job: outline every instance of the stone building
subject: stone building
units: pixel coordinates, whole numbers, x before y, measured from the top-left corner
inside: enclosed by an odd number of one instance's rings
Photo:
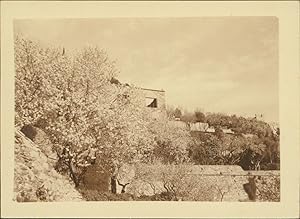
[[[166,116],[166,110],[165,91],[163,90],[157,90],[153,89],[141,88],[141,90],[143,93],[145,97],[145,107],[147,107],[152,116],[153,116],[157,119],[163,116]]]
[[[145,102],[146,106],[152,108],[160,110],[165,110],[166,107],[165,102],[165,91],[163,90],[157,90],[153,89],[141,88],[141,89],[145,96]]]

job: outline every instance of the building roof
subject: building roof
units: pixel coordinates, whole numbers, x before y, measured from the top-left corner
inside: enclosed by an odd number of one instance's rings
[[[209,124],[207,123],[196,122],[198,123],[194,123],[190,124],[191,131],[196,131],[207,132],[205,131],[209,128]]]
[[[141,88],[139,89],[151,91],[162,92],[166,92],[163,90],[152,89],[146,88]]]

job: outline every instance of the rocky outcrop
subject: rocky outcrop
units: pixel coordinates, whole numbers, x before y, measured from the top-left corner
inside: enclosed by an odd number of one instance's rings
[[[82,196],[74,187],[73,183],[67,177],[60,174],[53,167],[56,158],[49,148],[50,141],[43,147],[43,143],[42,139],[47,139],[41,136],[39,140],[39,145],[35,143],[28,138],[20,131],[16,129],[15,134],[15,164],[14,169],[15,173],[14,178],[14,200],[20,202],[50,201],[78,201],[82,200]]]

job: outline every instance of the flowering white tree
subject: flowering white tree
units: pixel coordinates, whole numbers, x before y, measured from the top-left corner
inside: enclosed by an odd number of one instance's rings
[[[174,164],[178,164],[189,161],[188,154],[188,149],[192,141],[190,134],[188,130],[169,121],[167,117],[154,121],[149,125],[149,129],[151,133],[155,136],[155,141],[156,143],[154,149],[154,157],[161,160],[164,163]]]
[[[115,78],[118,73],[115,63],[109,59],[105,51],[98,48],[87,47],[77,54],[70,54],[64,50],[44,48],[35,43],[17,36],[15,40],[16,95],[15,104],[16,118],[15,122],[16,126],[33,125],[43,129],[49,137],[59,158],[58,169],[67,171],[77,187],[89,165],[94,163],[97,156],[101,161],[96,164],[101,165],[114,176],[119,168],[123,163],[143,162],[149,162],[160,154],[168,162],[183,162],[187,156],[186,148],[189,142],[189,136],[187,131],[170,125],[166,116],[158,121],[150,117],[144,105],[144,97],[139,88],[119,83]]]
[[[35,125],[43,129],[48,135],[55,146],[61,162],[69,172],[76,185],[79,185],[80,179],[86,168],[91,164],[87,159],[94,156],[96,151],[100,152],[111,167],[113,163],[127,162],[137,160],[142,160],[151,154],[153,143],[153,137],[148,135],[147,122],[148,117],[142,108],[142,96],[137,88],[124,85],[111,83],[117,72],[114,62],[110,61],[104,51],[97,48],[86,48],[81,52],[73,57],[56,49],[43,49],[33,42],[17,37],[15,41],[16,92],[16,126]]]
[[[61,55],[57,49],[42,49],[35,43],[29,40],[24,39],[20,37],[16,37],[15,42],[15,73],[16,71],[15,80],[15,122],[17,126],[21,127],[28,124],[34,124],[45,115],[50,98],[55,95],[58,95],[58,87],[60,83],[64,83],[64,80],[61,80],[63,75],[68,71],[67,67],[69,66],[67,58]],[[54,80],[56,84],[51,84]]]

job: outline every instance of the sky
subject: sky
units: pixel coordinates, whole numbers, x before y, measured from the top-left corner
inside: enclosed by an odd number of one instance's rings
[[[118,78],[122,83],[127,83],[146,88],[166,90],[166,104],[191,111],[199,109],[205,112],[219,112],[231,115],[254,116],[254,114],[263,114],[265,121],[279,122],[278,77],[278,20],[274,17],[229,17],[157,18],[112,18],[90,19],[55,19],[15,20],[14,25],[15,34],[21,34],[28,38],[37,41],[44,46],[64,47],[67,52],[79,50],[88,45],[97,46],[106,50],[111,60],[115,60],[120,71]]]

